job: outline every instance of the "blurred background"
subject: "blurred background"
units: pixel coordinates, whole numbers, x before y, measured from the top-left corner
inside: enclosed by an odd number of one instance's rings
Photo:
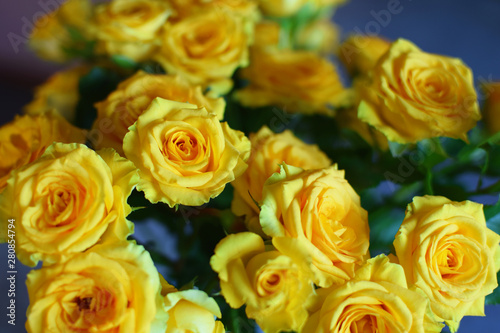
[[[473,71],[476,84],[492,81],[500,81],[500,0],[481,0],[475,1],[457,0],[352,0],[337,10],[333,20],[342,28],[342,38],[352,32],[382,35],[392,40],[402,37],[412,41],[425,51],[461,58]],[[0,125],[10,121],[14,115],[21,112],[21,108],[31,100],[33,88],[44,81],[54,72],[63,66],[42,61],[27,49],[25,42],[34,21],[40,14],[54,9],[63,0],[30,0],[8,1],[0,1],[0,98],[1,104]],[[0,244],[0,308],[5,313],[0,313],[0,332],[25,332],[24,323],[26,319],[25,314],[28,302],[25,284],[26,273],[30,270],[17,262],[16,291],[16,327],[8,324],[6,314],[8,285],[6,280],[7,264],[7,244]],[[500,332],[500,306],[486,306],[486,317],[466,317],[462,321],[459,333],[472,332]],[[154,225],[142,224],[137,238],[147,240],[155,236]],[[399,9],[397,14],[390,14],[386,9],[392,5]]]

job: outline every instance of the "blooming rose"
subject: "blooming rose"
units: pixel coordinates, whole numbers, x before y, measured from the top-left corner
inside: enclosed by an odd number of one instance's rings
[[[273,133],[267,126],[263,126],[257,133],[250,135],[252,150],[248,163],[248,167],[244,174],[231,183],[235,189],[231,209],[238,216],[246,215],[245,222],[249,230],[263,235],[259,220],[259,208],[256,203],[262,202],[262,192],[265,181],[275,172],[279,171],[279,164],[284,162],[290,165],[306,169],[315,169],[324,168],[330,166],[331,162],[327,156],[315,145],[306,144],[294,136],[292,132],[288,130],[278,134]]]
[[[328,168],[315,170],[307,170],[283,164],[280,172],[271,176],[264,186],[260,217],[261,224],[264,232],[268,235],[274,237],[289,237],[303,239],[304,243],[311,255],[316,269],[316,279],[315,283],[322,287],[330,286],[335,283],[342,283],[353,276],[355,268],[364,262],[368,258],[369,230],[367,212],[361,207],[359,197],[344,177],[344,171],[337,169],[336,165]]]
[[[432,321],[432,317],[427,314],[428,300],[417,292],[407,289],[404,272],[401,266],[390,262],[383,254],[369,260],[357,270],[353,279],[344,284],[325,289],[317,289],[318,296],[316,302],[311,308],[311,314],[303,330],[305,332],[311,333],[330,332],[334,333],[349,332],[389,332],[394,333],[399,332],[418,333],[440,332],[442,327]]]
[[[149,106],[154,98],[158,97],[179,102],[185,102],[206,108],[209,113],[215,113],[220,120],[224,117],[225,102],[223,98],[211,98],[204,95],[200,86],[192,85],[180,76],[147,74],[141,71],[119,84],[118,88],[103,101],[96,104],[97,112],[97,118],[94,123],[91,133],[98,136],[90,135],[94,140],[93,144],[97,147],[112,147],[123,156],[123,139],[129,128]]]
[[[75,127],[68,123],[65,119],[53,112],[48,112],[44,114],[35,116],[26,115],[24,116],[16,116],[13,121],[0,127],[0,160],[0,192],[4,189],[11,172],[14,170],[32,162],[42,155],[46,148],[54,142],[77,143],[81,143],[85,142],[86,132]]]
[[[111,2],[98,5],[95,9],[95,21],[97,38],[98,42],[97,47],[97,52],[112,55],[122,55],[136,61],[148,60],[159,45],[159,33],[161,28],[165,23],[172,11],[167,1],[147,0],[112,0]]]
[[[87,66],[78,66],[68,70],[60,71],[51,76],[45,83],[35,88],[34,96],[34,100],[27,105],[23,109],[26,114],[35,115],[47,112],[54,109],[67,120],[72,123],[75,119],[76,108],[79,98],[79,84],[80,78],[88,73],[89,69]]]
[[[138,179],[136,170],[132,163],[122,158],[112,150],[107,150],[97,153],[83,145],[55,143],[46,150],[43,156],[36,161],[13,172],[4,191],[0,196],[0,214],[3,222],[14,217],[16,230],[16,252],[20,261],[29,266],[35,266],[40,259],[47,263],[53,263],[70,254],[83,251],[97,243],[100,239],[105,240],[125,239],[133,230],[133,224],[125,219],[131,210],[126,201]],[[0,234],[2,241],[6,240],[5,230]]]
[[[231,76],[238,67],[248,65],[248,45],[250,41],[244,20],[238,16],[232,15],[228,12],[213,9],[197,15],[188,17],[176,23],[166,25],[162,37],[162,48],[156,55],[155,59],[163,66],[168,73],[178,74],[184,77],[193,84],[201,85],[205,87],[210,86],[214,93],[222,94],[228,92],[232,86]]]
[[[66,261],[55,265],[30,272],[27,278],[27,284],[30,303],[27,313],[26,327],[28,332],[111,332],[164,333],[166,328],[166,315],[160,293],[161,288],[157,271],[149,254],[143,247],[129,242],[120,242],[111,244],[95,246],[83,253],[76,254]]]
[[[306,250],[297,239],[285,238],[275,238],[272,243],[279,249],[286,248],[290,255],[284,255],[275,250],[266,250],[262,238],[256,234],[249,232],[227,235],[215,248],[215,252],[210,261],[211,266],[218,274],[220,279],[221,293],[232,308],[238,308],[245,304],[247,316],[256,320],[257,324],[266,332],[299,331],[307,318],[306,304],[308,299],[314,294],[310,265],[312,261]]]
[[[454,202],[444,197],[434,196],[414,197],[412,204],[408,205],[405,218],[395,239],[394,245],[399,262],[404,268],[408,283],[417,287],[424,291],[430,299],[433,313],[446,320],[452,330],[458,329],[458,323],[464,315],[484,315],[484,304],[485,296],[493,291],[497,285],[496,273],[500,267],[500,250],[499,246],[500,236],[486,227],[485,219],[481,205],[470,201]]]
[[[61,62],[69,60],[72,56],[68,51],[78,49],[80,46],[81,40],[75,40],[74,35],[78,33],[80,38],[90,38],[92,34],[88,22],[91,18],[92,12],[91,4],[89,0],[67,0],[59,8],[41,17],[35,22],[34,27],[30,34],[29,43],[30,48],[36,52],[38,56],[46,60]],[[71,35],[69,29],[73,30]]]
[[[486,127],[491,134],[497,133],[500,129],[500,82],[494,82],[483,85],[487,97],[483,109],[484,123]]]
[[[144,191],[146,198],[152,202],[162,201],[172,207],[178,204],[193,206],[199,206],[220,194],[227,183],[232,181],[245,171],[250,149],[250,142],[241,132],[233,130],[225,123],[220,123],[216,114],[210,113],[203,107],[156,98],[149,107],[138,119],[125,136],[123,146],[125,154],[140,170],[139,190]]]
[[[312,52],[274,49],[255,48],[252,52],[250,66],[241,71],[242,77],[250,81],[249,85],[236,92],[236,97],[244,106],[255,107],[274,105],[282,107],[286,110],[305,113],[318,113],[333,114],[331,107],[344,103],[345,91],[335,68],[331,63]]]
[[[423,52],[410,42],[400,39],[393,43],[390,48],[378,62],[371,72],[371,82],[360,89],[362,100],[358,109],[358,116],[385,134],[389,140],[401,143],[410,143],[431,137],[444,136],[467,140],[467,131],[474,127],[480,116],[471,70],[458,59]]]
[[[340,59],[349,71],[351,75],[358,74],[365,74],[374,67],[379,59],[389,50],[391,43],[386,39],[376,36],[352,35],[341,44],[339,55]]]
[[[214,320],[214,316],[221,319],[221,313],[219,307],[214,299],[208,296],[204,291],[191,289],[190,290],[176,291],[167,293],[164,299],[166,310],[168,314],[167,328],[165,333],[187,332],[198,333],[224,333],[225,329],[221,321]]]

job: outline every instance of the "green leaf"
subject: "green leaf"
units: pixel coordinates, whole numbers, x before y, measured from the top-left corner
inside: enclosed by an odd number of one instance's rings
[[[119,66],[126,69],[133,69],[137,68],[138,64],[133,60],[125,56],[121,55],[112,55],[111,58],[112,61]]]
[[[494,289],[494,290],[491,294],[487,295],[485,299],[485,304],[490,305],[495,305],[500,304],[500,288],[498,287]],[[500,281],[500,272],[498,272],[497,275],[497,281]]]
[[[500,234],[500,199],[496,204],[491,206],[487,206],[484,208],[484,212],[486,220],[487,227],[498,234]]]
[[[369,214],[370,238],[370,252],[380,252],[389,253],[396,234],[404,218],[405,213],[403,209],[384,206],[374,212]]]
[[[389,141],[389,149],[393,157],[397,157],[402,155],[403,154],[408,151],[409,147],[409,144],[402,144],[395,142]]]
[[[500,234],[500,200],[494,205],[485,207],[484,212],[486,220],[487,227],[498,234]],[[493,293],[487,296],[486,297],[485,303],[491,305],[500,304],[500,288],[497,287],[493,292]],[[500,271],[497,274],[497,281],[500,281]]]
[[[80,97],[76,109],[76,114],[75,125],[82,128],[90,129],[96,117],[97,112],[94,106],[97,102],[104,100],[116,87],[123,78],[116,73],[102,67],[95,67],[90,70],[88,74],[82,77],[79,82],[79,93]],[[93,140],[102,140],[102,133],[99,132],[99,123],[97,127],[89,135],[91,143],[94,144]]]
[[[195,285],[198,280],[198,277],[196,276],[190,281],[184,285],[178,290],[180,291],[189,290],[194,288]]]

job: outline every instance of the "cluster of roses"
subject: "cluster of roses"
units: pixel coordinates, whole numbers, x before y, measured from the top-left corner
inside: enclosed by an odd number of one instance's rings
[[[233,86],[232,74],[240,67],[246,67],[241,76],[252,83],[239,91],[235,96],[243,105],[254,107],[276,104],[286,104],[288,110],[311,113],[316,112],[333,114],[332,106],[341,105],[345,100],[345,92],[335,68],[324,56],[332,53],[338,44],[338,29],[330,20],[334,10],[343,1],[335,0],[260,1],[252,0],[181,0],[116,0],[92,6],[89,0],[68,0],[58,11],[49,14],[36,22],[29,44],[42,58],[54,61],[64,61],[80,57],[102,65],[109,64],[109,58],[120,64],[136,65],[152,63],[155,71],[181,76],[187,82],[210,90],[210,95],[215,97],[228,93]],[[67,75],[74,77],[85,73],[85,68],[79,68]],[[43,105],[35,103],[28,108],[29,112],[35,112]],[[61,101],[66,105],[72,102],[64,96]],[[298,19],[299,12],[309,13]]]
[[[116,0],[96,5],[84,0],[71,0],[36,24],[30,43],[40,56],[53,60],[64,60],[91,44],[91,60],[108,67],[103,58],[136,63],[156,61],[167,74],[133,72],[105,99],[96,104],[97,116],[89,132],[71,125],[78,100],[78,81],[91,70],[86,65],[56,74],[36,92],[35,100],[24,109],[27,114],[0,128],[0,221],[15,218],[17,258],[31,267],[43,260],[43,268],[29,273],[27,285],[30,297],[27,326],[29,332],[85,331],[170,332],[183,329],[195,332],[224,332],[220,310],[215,300],[199,289],[177,290],[159,275],[147,250],[127,239],[134,231],[127,199],[135,187],[151,202],[198,207],[219,195],[230,182],[234,188],[231,211],[244,219],[248,232],[231,234],[220,241],[209,263],[219,277],[222,296],[233,309],[246,305],[246,312],[264,331],[341,332],[349,331],[440,332],[444,320],[454,331],[463,316],[484,314],[484,298],[497,287],[496,273],[500,267],[499,236],[487,228],[481,205],[469,201],[455,202],[439,196],[415,197],[394,241],[395,255],[370,258],[368,214],[360,205],[360,198],[336,165],[316,146],[304,143],[289,130],[276,134],[266,126],[248,137],[223,122],[227,102],[221,96],[233,88],[232,74],[241,66],[240,76],[249,83],[232,94],[244,106],[286,105],[288,111],[336,115],[339,123],[358,132],[367,142],[386,150],[390,141],[404,144],[441,136],[467,140],[467,131],[476,125],[480,115],[470,69],[457,59],[425,53],[405,39],[391,43],[376,37],[353,36],[339,47],[339,56],[354,77],[353,89],[344,88],[333,65],[323,55],[333,52],[337,33],[329,19],[338,0],[255,1],[249,0]],[[0,240],[7,241],[6,228],[0,229]],[[82,144],[88,141],[95,150]]]
[[[222,323],[213,319],[222,316],[217,303],[204,292],[192,289],[178,291],[159,275],[149,254],[144,248],[126,239],[134,230],[134,224],[126,218],[132,209],[127,203],[127,198],[140,180],[136,166],[110,147],[95,151],[80,143],[85,140],[85,132],[74,127],[54,112],[36,116],[21,116],[1,128],[4,180],[0,197],[0,215],[4,221],[15,218],[15,248],[18,259],[26,265],[33,266],[43,260],[43,267],[28,274],[27,283],[30,299],[26,327],[29,332],[94,331],[161,332],[200,326],[202,331],[225,332]],[[216,133],[213,151],[208,149],[207,175],[218,174],[217,168],[225,170],[224,177],[234,177],[232,167],[237,167],[240,152],[223,136],[228,133],[234,141],[240,138],[236,132],[220,124],[215,115],[186,103],[160,100],[184,107],[185,112],[192,112],[190,120],[203,126],[208,123]],[[173,117],[169,122],[189,128],[189,120],[183,123]],[[5,224],[0,236],[3,243],[9,239]],[[179,154],[183,153],[182,144],[173,143]],[[212,165],[211,156],[221,157]],[[170,163],[183,164],[171,157]],[[165,147],[169,144],[163,136]],[[189,175],[183,179],[189,182]]]
[[[500,236],[486,227],[482,205],[470,201],[454,202],[442,196],[415,197],[407,208],[406,215],[393,243],[396,255],[380,255],[370,259],[368,214],[360,205],[359,197],[344,178],[344,172],[328,164],[328,160],[322,153],[286,137],[287,132],[262,139],[264,143],[253,158],[261,160],[256,162],[251,158],[247,172],[233,183],[237,191],[241,183],[251,179],[252,185],[246,196],[238,191],[233,201],[233,210],[254,216],[256,211],[260,211],[259,216],[247,220],[249,229],[256,232],[245,232],[229,235],[218,244],[210,264],[219,275],[222,294],[231,307],[237,308],[245,304],[247,317],[254,319],[265,332],[295,331],[300,332],[357,332],[361,331],[412,332],[440,332],[444,322],[455,332],[464,315],[484,315],[484,298],[497,287],[496,274],[500,268]],[[262,164],[277,162],[268,151],[278,152],[279,156],[303,168],[285,164],[264,183],[260,192],[249,192],[257,188],[253,183],[264,175]],[[242,199],[256,193],[261,193],[261,200],[251,204]],[[323,161],[322,169],[307,169],[321,167],[314,161]],[[265,135],[265,130],[256,135]]]

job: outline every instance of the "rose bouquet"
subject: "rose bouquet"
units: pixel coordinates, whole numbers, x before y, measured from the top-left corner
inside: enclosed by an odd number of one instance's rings
[[[35,91],[35,97],[13,121],[1,127],[0,240],[9,244],[23,264],[33,267],[43,262],[26,277],[29,296],[26,327],[29,332],[252,332],[258,327],[266,332],[440,332],[445,325],[455,332],[464,316],[483,316],[485,304],[500,304],[497,284],[500,265],[500,184],[499,83],[484,86],[488,100],[480,107],[471,69],[459,59],[425,52],[408,40],[353,34],[340,44],[338,29],[330,20],[341,0],[258,1],[254,0],[115,0],[94,4],[87,0],[68,0],[58,9],[38,19],[28,44],[41,58],[59,62],[79,60],[77,65],[57,73]],[[150,243],[139,238],[141,225],[152,222],[169,236]],[[333,59],[338,59],[347,74],[345,78]]]

